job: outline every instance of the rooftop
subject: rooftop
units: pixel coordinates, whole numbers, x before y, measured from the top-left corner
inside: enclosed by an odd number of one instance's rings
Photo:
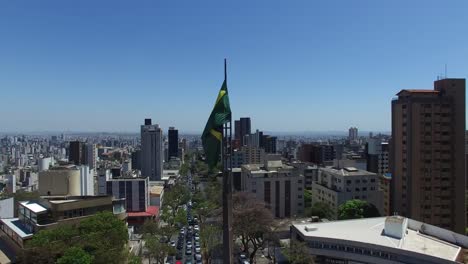
[[[1,221],[12,230],[19,236],[23,239],[28,238],[33,236],[33,233],[29,231],[23,223],[17,218],[10,218],[8,219],[1,219],[0,221]]]
[[[361,170],[354,167],[337,168],[335,167],[321,167],[320,170],[328,172],[336,175],[347,176],[359,176],[376,175],[376,174],[365,170]]]
[[[138,212],[127,212],[128,217],[150,217],[158,215],[159,209],[159,207],[157,206],[148,206],[146,211]]]
[[[363,243],[372,244],[414,252],[454,261],[458,255],[461,247],[441,240],[435,237],[424,234],[405,226],[402,232],[406,231],[406,234],[400,239],[394,236],[385,235],[385,222],[388,217],[379,217],[377,218],[371,218],[337,221],[322,223],[309,223],[293,224],[296,228],[304,237],[315,237],[353,241]]]
[[[34,213],[39,213],[47,211],[47,208],[44,207],[38,203],[34,202],[30,202],[26,201],[24,202],[20,202],[20,204]]]

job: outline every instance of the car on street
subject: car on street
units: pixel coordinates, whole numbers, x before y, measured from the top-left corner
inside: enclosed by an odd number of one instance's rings
[[[199,247],[195,247],[195,253],[200,254],[201,252],[201,248]]]
[[[194,257],[194,261],[195,259],[196,263],[202,263],[202,258],[201,254],[195,254]]]
[[[174,241],[170,241],[170,245],[173,247],[177,246],[176,245],[176,242]]]
[[[192,253],[191,247],[190,250],[188,247],[186,250],[186,255],[191,255]]]
[[[183,255],[181,251],[178,251],[176,255],[176,259],[179,260],[181,260],[183,257]]]

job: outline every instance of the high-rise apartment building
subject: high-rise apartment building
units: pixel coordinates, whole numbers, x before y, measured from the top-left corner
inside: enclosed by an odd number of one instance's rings
[[[179,145],[178,130],[173,127],[170,127],[168,131],[168,155],[169,161],[171,157],[179,157]]]
[[[141,168],[142,176],[149,177],[150,181],[157,181],[161,180],[163,167],[163,159],[164,155],[163,150],[163,133],[161,128],[157,124],[153,125],[151,123],[151,119],[145,119],[145,124],[141,126]]]
[[[402,90],[392,102],[392,190],[392,203],[393,211],[416,220],[428,223],[460,233],[465,233],[465,111],[465,79],[442,79],[434,82],[434,90]]]
[[[241,120],[235,120],[235,139],[240,141],[241,145],[242,146],[246,144],[245,141],[245,136],[251,134],[251,121],[249,117],[243,117],[239,119]]]
[[[356,127],[352,127],[350,128],[349,129],[349,135],[348,137],[349,141],[356,141],[358,138],[358,129]]]
[[[69,159],[68,157],[69,162],[70,162],[76,165],[80,165],[85,163],[84,156],[85,147],[84,149],[84,143],[83,143],[79,141],[71,141],[69,147]]]
[[[372,138],[367,141],[366,148],[367,171],[373,172],[382,175],[389,172],[389,146],[388,142],[384,142],[379,138]]]

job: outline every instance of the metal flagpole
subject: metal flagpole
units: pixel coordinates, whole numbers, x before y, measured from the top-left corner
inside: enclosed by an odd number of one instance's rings
[[[223,202],[223,263],[228,264],[232,264],[233,243],[232,226],[232,176],[231,172],[232,164],[231,156],[232,152],[231,144],[232,130],[232,113],[228,123],[223,125],[222,159],[223,165],[223,196],[222,194]],[[226,58],[224,61],[225,83],[227,88],[227,69]]]

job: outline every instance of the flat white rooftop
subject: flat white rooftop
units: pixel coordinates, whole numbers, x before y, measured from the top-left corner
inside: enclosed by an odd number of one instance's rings
[[[385,235],[384,230],[386,217],[379,217],[377,218],[372,218],[336,221],[321,223],[306,223],[294,224],[304,237],[312,237],[354,241],[361,243],[367,243],[409,251],[454,261],[462,248],[458,246],[421,233],[417,231],[407,228],[405,237],[399,239]]]
[[[46,208],[41,205],[37,203],[31,202],[21,202],[22,205],[26,208],[30,210],[35,213],[39,213],[42,212],[47,211],[47,208]]]

